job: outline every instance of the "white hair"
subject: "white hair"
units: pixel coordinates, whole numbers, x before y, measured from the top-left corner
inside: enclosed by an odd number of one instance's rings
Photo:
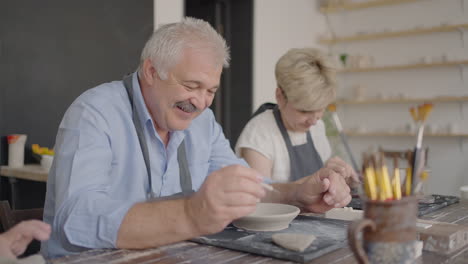
[[[300,49],[291,49],[278,60],[275,70],[275,74],[278,87],[282,90],[285,97],[298,110],[310,111],[324,108],[334,100],[336,96],[336,70],[332,58],[319,50],[312,48],[302,48]]]
[[[179,61],[182,53],[185,48],[191,48],[201,50],[207,50],[214,54],[214,62],[218,65],[222,65],[228,68],[230,59],[229,48],[221,35],[217,33],[215,29],[207,22],[203,20],[190,17],[186,17],[181,22],[163,25],[157,29],[146,43],[141,55],[138,72],[141,76],[143,63],[146,59],[150,59],[153,65],[156,69],[161,79],[167,79],[169,70]]]

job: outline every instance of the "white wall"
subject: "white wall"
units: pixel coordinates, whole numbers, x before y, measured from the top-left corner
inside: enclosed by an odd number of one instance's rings
[[[254,0],[254,30],[253,87],[253,106],[256,110],[262,103],[269,102],[275,102],[274,92],[276,85],[274,74],[274,70],[275,64],[281,55],[291,48],[300,48],[310,46],[317,46],[317,35],[325,31],[325,20],[323,15],[317,11],[317,1],[313,0]]]
[[[364,88],[365,98],[403,96],[413,98],[429,98],[437,96],[468,96],[468,64],[463,67],[440,67],[399,71],[387,71],[340,74],[340,82],[339,97],[350,99],[354,97],[352,87],[359,84]],[[455,24],[468,23],[467,0],[463,9],[463,0],[427,0],[411,3],[332,14],[330,16],[331,25],[338,36],[351,35],[358,33],[390,31],[437,26],[443,24]],[[450,32],[346,43],[336,45],[332,48],[336,53],[361,54],[373,55],[377,66],[393,64],[408,64],[417,62],[423,57],[430,61],[439,60],[444,53],[450,60],[468,60],[468,31],[464,29],[465,43],[463,43],[460,32]],[[428,182],[428,192],[450,195],[459,195],[459,186],[468,183],[468,137],[424,137],[424,145],[430,148],[428,164],[432,172]],[[407,110],[416,103],[398,103],[394,104],[344,105],[338,110],[346,129],[362,127],[368,131],[381,131],[390,132],[401,131],[408,125],[413,123]],[[427,121],[433,132],[447,133],[448,124],[457,124],[460,133],[468,134],[468,102],[463,102],[450,103],[436,103],[433,112]],[[356,153],[360,153],[371,146],[397,150],[411,149],[415,144],[415,137],[351,137],[351,146]],[[461,71],[465,71],[465,78],[462,77]]]
[[[336,54],[343,53],[373,55],[376,65],[402,64],[413,63],[423,57],[429,60],[438,59],[444,54],[450,59],[468,60],[468,30],[464,31],[465,44],[459,32],[436,33],[425,35],[339,44],[332,47],[318,46],[317,37],[327,30],[326,18],[317,10],[316,1],[310,0],[255,0],[254,11],[254,82],[253,105],[255,109],[264,102],[274,101],[274,90],[276,86],[274,76],[274,66],[278,58],[292,47],[317,46]],[[329,14],[330,26],[338,36],[367,32],[390,30],[399,30],[448,24],[468,23],[468,0],[427,0],[412,3]],[[468,66],[460,67],[433,68],[405,71],[340,74],[339,98],[353,99],[353,87],[357,84],[364,86],[365,97],[394,97],[402,95],[409,97],[426,98],[443,95],[458,96],[468,95]],[[424,145],[430,148],[428,166],[432,171],[427,188],[427,192],[450,195],[458,195],[460,186],[468,183],[468,137],[425,137]],[[360,105],[345,105],[339,107],[339,114],[346,128],[350,129],[360,127],[370,130],[390,132],[400,130],[412,122],[408,111],[409,107],[416,104],[400,104]],[[434,129],[441,131],[451,124],[456,124],[461,133],[468,134],[468,102],[462,103],[437,103],[427,123]],[[350,137],[351,146],[356,156],[372,147],[380,146],[387,149],[404,150],[414,148],[415,137]]]
[[[154,0],[154,28],[157,29],[160,25],[164,24],[177,22],[181,20],[184,16],[184,0]]]
[[[318,12],[316,0],[254,0],[254,30],[253,105],[254,109],[266,101],[274,101],[274,90],[276,86],[274,75],[274,66],[278,58],[290,48],[312,46],[328,49],[317,44],[317,37],[327,30],[325,16]],[[446,23],[468,23],[468,0],[426,0],[413,3],[366,9],[329,15],[330,24],[336,33],[349,35],[364,31],[400,30],[415,27],[424,27]],[[380,72],[340,75],[339,97],[351,99],[353,95],[352,86],[358,84],[364,86],[366,97],[380,96],[389,97],[404,94],[409,97],[431,97],[439,95],[450,95],[455,96],[468,95],[468,66],[460,68],[454,67],[423,69],[408,71]],[[412,63],[422,56],[432,58],[444,54],[459,59],[468,59],[468,43],[463,46],[460,33],[450,32],[399,38],[348,43],[335,46],[329,50],[336,53],[346,52],[350,54],[369,54],[374,56],[378,65]],[[468,184],[468,138],[456,137],[425,137],[424,144],[429,147],[429,163],[432,173],[428,181],[428,192],[451,195],[458,195],[459,185]],[[414,104],[383,104],[379,105],[352,105],[340,106],[339,113],[345,128],[365,127],[369,130],[378,130],[393,131],[412,123],[407,109]],[[438,103],[427,122],[439,130],[451,123],[457,124],[463,133],[468,134],[468,103]],[[350,137],[351,148],[358,154],[372,146],[381,146],[389,149],[402,150],[412,148],[415,143],[414,137]],[[155,0],[155,25],[179,21],[184,16],[183,0]],[[465,71],[465,81],[461,77],[461,70]],[[468,41],[468,33],[465,29],[464,38]]]
[[[269,101],[274,101],[274,90],[276,86],[274,75],[274,67],[277,59],[289,49],[295,47],[317,46],[317,35],[326,31],[324,16],[318,12],[316,0],[254,0],[254,70],[253,74],[254,78],[253,106],[255,110],[262,103]],[[184,0],[154,0],[154,19],[155,29],[159,25],[167,23],[178,22],[184,15]]]

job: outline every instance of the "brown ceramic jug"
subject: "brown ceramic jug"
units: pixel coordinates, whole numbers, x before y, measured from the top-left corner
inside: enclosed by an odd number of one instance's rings
[[[416,226],[418,207],[418,202],[416,197],[405,197],[400,200],[384,201],[364,201],[364,218],[351,224],[348,229],[348,239],[350,247],[359,263],[378,263],[382,264],[399,263],[414,263],[421,250],[418,246]],[[359,239],[362,232],[362,243]]]

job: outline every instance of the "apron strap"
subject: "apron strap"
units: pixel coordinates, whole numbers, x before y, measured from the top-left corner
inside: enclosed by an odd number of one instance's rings
[[[132,119],[138,138],[147,171],[149,186],[149,193],[151,193],[152,184],[151,169],[149,159],[148,147],[143,133],[143,129],[140,122],[139,122],[137,113],[137,109],[134,103],[133,95],[132,74],[131,74],[124,77],[123,82],[127,92],[132,110]]]
[[[276,104],[272,103],[265,103],[263,104],[252,114],[251,119],[256,116],[266,111],[266,110],[273,109],[277,106]]]
[[[132,109],[132,120],[138,137],[144,160],[147,171],[149,187],[148,192],[152,198],[152,181],[148,147],[146,140],[143,133],[143,129],[141,123],[138,118],[138,111],[134,103],[133,92],[132,78],[132,74],[131,74],[124,77],[123,82],[125,88],[127,92]],[[186,157],[186,153],[184,140],[179,144],[177,156],[179,165],[179,172],[180,182],[182,193],[178,193],[173,196],[178,197],[182,195],[188,195],[193,193],[190,171],[189,172],[188,163]]]
[[[292,153],[293,147],[292,143],[285,127],[282,121],[280,112],[278,106],[276,106],[273,110],[273,112],[276,122],[285,141],[288,152],[288,153]]]
[[[182,193],[182,194],[187,195],[193,193],[191,177],[186,156],[186,152],[184,140],[183,140],[178,148],[178,154],[177,152],[178,157],[179,169],[180,182]]]

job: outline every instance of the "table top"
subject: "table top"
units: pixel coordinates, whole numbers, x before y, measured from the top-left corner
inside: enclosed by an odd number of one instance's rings
[[[49,171],[38,164],[27,164],[22,167],[13,168],[8,166],[0,166],[0,175],[2,176],[20,179],[36,181],[43,182],[47,182],[47,179]]]
[[[141,263],[231,263],[260,263],[264,264],[269,263],[294,263],[277,259],[211,246],[184,241],[179,243],[153,249],[139,250],[91,250],[76,255],[72,255],[48,261],[52,264],[85,263],[107,263],[111,264],[124,263],[136,264]],[[442,222],[454,223],[468,226],[468,202],[461,202],[444,208],[424,216],[420,219]],[[465,263],[468,258],[468,246],[449,256],[444,256],[425,251],[417,263]],[[322,256],[310,262],[314,264],[331,263],[357,263],[350,249],[346,248],[342,248]]]

